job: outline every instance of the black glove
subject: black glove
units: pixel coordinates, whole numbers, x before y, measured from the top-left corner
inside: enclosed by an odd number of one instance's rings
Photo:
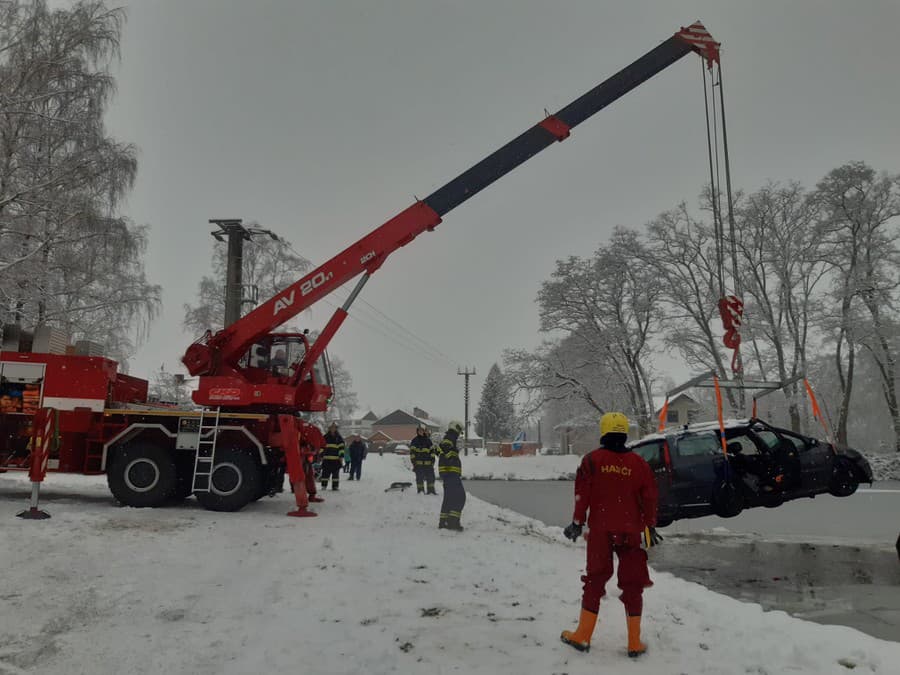
[[[574,542],[582,533],[583,525],[577,523],[573,521],[564,530],[564,534],[566,537]]]
[[[658,533],[655,527],[646,527],[643,534],[645,548],[650,548],[660,544],[664,539],[662,535]]]

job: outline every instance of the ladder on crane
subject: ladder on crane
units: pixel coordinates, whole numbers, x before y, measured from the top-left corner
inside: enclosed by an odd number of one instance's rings
[[[210,492],[212,488],[212,476],[214,468],[216,448],[221,408],[217,407],[213,410],[202,409],[200,415],[198,432],[199,431],[192,482],[192,492]]]

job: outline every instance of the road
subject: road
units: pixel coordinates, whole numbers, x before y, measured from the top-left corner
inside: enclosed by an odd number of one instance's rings
[[[651,566],[736,598],[759,603],[766,609],[781,609],[797,616],[822,623],[851,626],[879,638],[900,641],[900,564],[894,544],[900,531],[900,482],[883,482],[871,489],[863,488],[849,498],[838,499],[828,495],[790,502],[776,509],[751,509],[730,520],[713,517],[679,521],[661,531],[667,539],[651,552]],[[563,526],[571,521],[573,484],[567,481],[466,481],[466,489],[477,497],[553,525]]]

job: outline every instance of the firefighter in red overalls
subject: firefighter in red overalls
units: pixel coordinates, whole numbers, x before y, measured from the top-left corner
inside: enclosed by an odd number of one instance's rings
[[[618,587],[622,590],[621,599],[626,609],[629,656],[636,657],[647,649],[640,639],[643,589],[652,585],[647,568],[647,555],[641,546],[645,528],[648,535],[647,546],[657,543],[660,539],[655,532],[658,492],[652,472],[646,461],[626,447],[628,420],[624,414],[615,412],[602,415],[600,422],[601,447],[584,456],[576,475],[574,521],[565,528],[564,534],[575,542],[587,521],[587,561],[579,626],[575,631],[562,631],[561,640],[581,651],[588,651],[601,599],[605,594],[605,586],[613,573],[613,551],[618,556]]]

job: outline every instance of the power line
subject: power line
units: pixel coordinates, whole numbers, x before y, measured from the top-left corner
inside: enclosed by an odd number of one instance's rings
[[[361,325],[378,333],[397,344],[406,350],[415,354],[425,359],[441,365],[446,365],[455,366],[456,364],[446,359],[437,358],[434,354],[424,350],[419,346],[413,343],[406,341],[401,337],[395,334],[391,334],[389,330],[384,326],[376,322],[372,322],[369,317],[361,316],[354,313],[349,313],[350,318],[360,323]],[[339,305],[327,299],[322,300],[327,304],[336,309]]]
[[[360,302],[373,311],[377,316],[368,315],[359,305],[347,315],[367,327],[372,328],[384,336],[393,340],[405,348],[417,354],[435,362],[442,362],[452,367],[456,366],[457,362],[431,343],[416,334],[362,298]],[[291,252],[301,260],[315,268],[316,264],[296,250],[291,242],[279,237],[279,240],[287,246]],[[410,343],[409,339],[396,333],[390,325],[386,325],[378,317],[382,318],[410,337],[421,346]],[[333,307],[338,306],[324,298],[326,303]],[[337,289],[334,293],[343,301]],[[367,324],[364,319],[372,323]]]

